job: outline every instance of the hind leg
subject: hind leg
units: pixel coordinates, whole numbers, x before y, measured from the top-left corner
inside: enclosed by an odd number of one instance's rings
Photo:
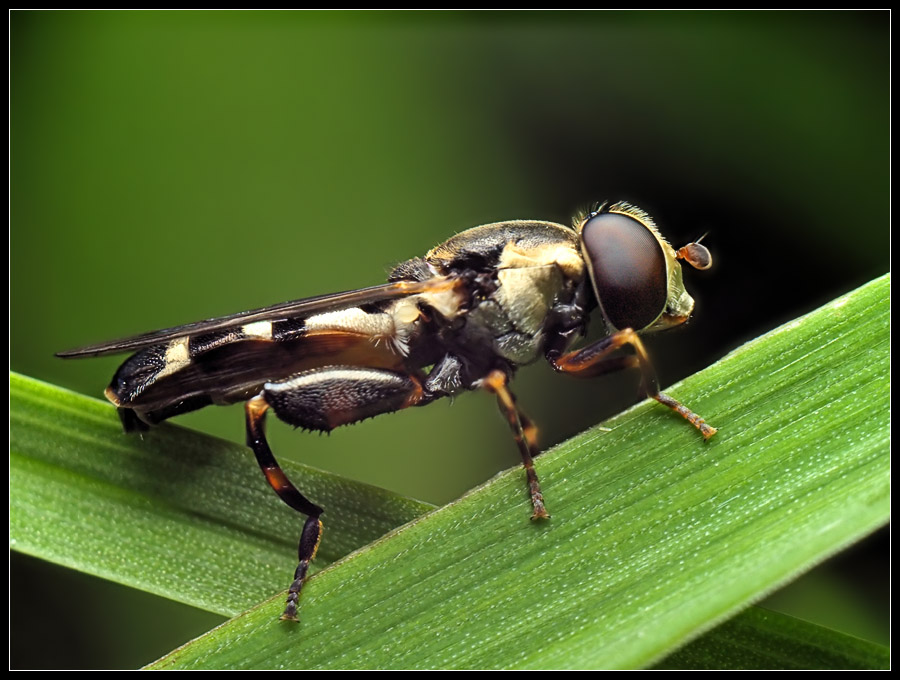
[[[351,367],[327,367],[303,372],[284,382],[266,384],[261,393],[246,403],[247,444],[251,447],[269,484],[280,498],[293,509],[307,516],[298,546],[298,563],[288,594],[282,619],[296,621],[299,596],[322,537],[323,527],[320,517],[324,510],[306,498],[285,475],[271,451],[264,433],[265,414],[271,407],[280,419],[294,426],[323,431],[381,414],[428,402],[419,377],[388,370]]]

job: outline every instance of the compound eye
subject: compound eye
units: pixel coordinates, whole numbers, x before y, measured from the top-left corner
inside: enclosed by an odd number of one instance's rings
[[[635,218],[620,213],[602,213],[586,221],[581,232],[582,244],[584,255],[590,266],[591,276],[600,305],[608,321],[617,329],[632,328],[640,331],[655,321],[665,309],[668,293],[668,279],[666,261],[662,247],[656,235],[645,225]]]

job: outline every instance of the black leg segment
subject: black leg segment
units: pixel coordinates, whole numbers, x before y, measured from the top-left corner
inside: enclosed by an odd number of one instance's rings
[[[298,562],[293,581],[289,589],[286,606],[281,619],[297,621],[297,602],[311,562],[314,558],[321,538],[323,526],[319,518],[323,509],[308,500],[290,481],[284,473],[271,451],[264,433],[265,414],[269,406],[261,395],[247,401],[245,409],[246,414],[247,442],[255,454],[257,461],[269,484],[282,500],[293,509],[308,516],[302,532],[298,548]]]
[[[269,484],[285,504],[307,516],[298,546],[298,564],[288,594],[282,619],[296,621],[299,595],[321,540],[323,529],[320,519],[323,509],[306,498],[287,478],[271,451],[264,433],[265,414],[271,407],[280,419],[292,425],[313,430],[329,431],[335,427],[426,402],[421,380],[417,377],[390,370],[353,367],[327,367],[302,372],[283,382],[266,384],[261,394],[249,400],[245,406],[247,439]]]
[[[262,394],[280,419],[296,427],[320,431],[330,431],[337,427],[427,402],[421,380],[415,376],[387,369],[335,366],[301,372],[285,382],[266,384]]]

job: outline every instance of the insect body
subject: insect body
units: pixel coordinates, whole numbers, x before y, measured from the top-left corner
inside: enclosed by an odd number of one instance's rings
[[[269,448],[264,432],[264,419],[270,409],[283,421],[305,429],[322,431],[479,388],[494,393],[514,435],[526,472],[535,520],[548,517],[532,457],[537,453],[536,428],[517,405],[507,385],[517,367],[544,357],[556,371],[584,379],[627,367],[639,368],[644,392],[686,418],[707,438],[717,432],[696,414],[658,390],[656,378],[638,333],[666,328],[686,321],[694,305],[683,286],[679,259],[705,269],[712,263],[707,249],[695,242],[677,251],[662,238],[648,214],[624,202],[604,206],[576,220],[575,228],[539,221],[508,221],[476,227],[454,236],[425,255],[397,265],[384,285],[297,301],[61,353],[66,358],[136,351],[117,371],[105,395],[117,406],[125,431],[143,430],[167,418],[212,404],[245,402],[247,441],[272,488],[286,504],[307,516],[299,543],[299,560],[282,618],[296,620],[298,596],[322,535],[321,508],[305,497],[285,476]],[[578,350],[569,349],[586,331],[590,312],[598,308],[610,330],[607,336]],[[628,344],[634,353],[618,352]]]

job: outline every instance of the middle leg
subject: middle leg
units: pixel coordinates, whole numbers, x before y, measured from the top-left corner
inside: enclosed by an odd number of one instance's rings
[[[534,467],[533,458],[537,453],[537,429],[531,420],[516,405],[514,394],[508,389],[508,376],[500,370],[494,370],[483,381],[484,388],[496,395],[500,409],[507,419],[519,449],[526,472],[533,508],[532,520],[542,519],[550,517],[545,507],[538,477]]]

